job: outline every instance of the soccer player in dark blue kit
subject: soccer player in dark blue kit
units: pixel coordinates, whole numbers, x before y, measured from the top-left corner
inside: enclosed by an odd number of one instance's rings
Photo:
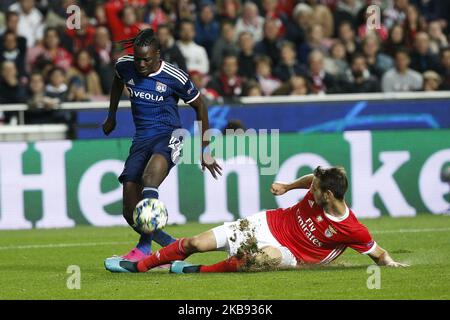
[[[116,112],[124,86],[129,90],[133,118],[136,129],[129,155],[125,163],[124,169],[118,180],[123,184],[123,215],[129,225],[133,227],[133,211],[139,201],[145,198],[158,198],[158,188],[174,165],[176,160],[171,157],[173,150],[179,146],[180,142],[177,137],[172,137],[172,132],[181,127],[177,104],[180,97],[186,103],[193,107],[202,126],[202,148],[201,159],[202,169],[208,169],[215,179],[221,174],[221,168],[212,157],[207,150],[208,141],[203,141],[203,136],[209,125],[207,110],[200,93],[191,81],[186,73],[167,62],[160,59],[159,42],[152,29],[144,29],[136,37],[121,42],[125,48],[133,46],[134,55],[126,55],[118,59],[115,66],[116,72],[112,85],[108,117],[103,124],[103,131],[107,136],[113,131],[116,125]],[[138,245],[122,258],[132,261],[138,261],[151,254],[151,245],[152,239],[162,246],[166,246],[176,240],[162,230],[158,230],[150,234],[141,234]]]

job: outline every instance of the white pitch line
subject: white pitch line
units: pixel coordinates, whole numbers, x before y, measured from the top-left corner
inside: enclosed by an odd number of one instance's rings
[[[375,234],[379,234],[398,233],[412,233],[431,232],[443,232],[450,231],[450,228],[426,228],[422,229],[409,229],[389,230],[380,230],[371,232],[369,229],[369,231],[370,233]]]
[[[84,247],[102,246],[111,245],[120,245],[129,244],[130,242],[88,242],[84,243],[73,243],[51,244],[23,245],[9,246],[0,247],[0,251],[3,250],[37,249],[54,248]],[[445,232],[450,231],[450,228],[426,228],[424,229],[409,229],[387,230],[376,230],[371,232],[371,234],[378,234],[401,233],[410,233],[433,232]]]
[[[31,249],[52,248],[57,248],[78,247],[90,247],[95,246],[116,245],[128,244],[131,242],[98,242],[94,243],[90,242],[85,242],[87,243],[70,243],[54,244],[26,245],[8,246],[0,247],[0,250],[4,250],[25,249]]]

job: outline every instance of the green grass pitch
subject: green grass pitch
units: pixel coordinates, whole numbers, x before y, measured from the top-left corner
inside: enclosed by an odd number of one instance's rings
[[[112,255],[124,253],[134,245],[137,236],[128,228],[122,227],[112,228],[78,227],[71,229],[14,231],[0,231],[0,299],[224,299],[450,299],[450,216],[420,215],[414,218],[382,218],[362,221],[371,231],[376,241],[390,252],[395,259],[413,265],[406,269],[381,268],[381,289],[367,289],[367,267],[373,263],[370,259],[349,249],[330,266],[317,269],[251,273],[174,275],[163,269],[153,270],[145,274],[112,274],[103,268],[103,259]],[[167,231],[177,237],[190,236],[209,229],[212,225],[189,224],[167,227]],[[195,263],[210,264],[225,258],[225,252],[195,254],[187,260]],[[79,266],[81,274],[81,289],[67,289],[67,281],[71,275],[66,271],[71,264]]]

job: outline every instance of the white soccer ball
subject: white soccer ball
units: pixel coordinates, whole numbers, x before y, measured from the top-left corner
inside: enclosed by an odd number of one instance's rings
[[[163,202],[159,200],[154,198],[150,199],[147,198],[140,201],[135,208],[133,212],[133,220],[134,224],[133,227],[139,231],[148,234],[153,232],[156,230],[164,228],[167,223],[168,219],[168,213],[166,207]]]

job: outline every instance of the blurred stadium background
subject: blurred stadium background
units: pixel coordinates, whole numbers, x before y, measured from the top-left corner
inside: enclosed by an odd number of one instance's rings
[[[192,299],[365,298],[448,298],[448,216],[450,201],[450,2],[442,0],[305,0],[216,1],[170,0],[40,0],[1,0],[0,7],[0,245],[2,280],[1,298],[119,298]],[[115,60],[125,53],[115,41],[135,36],[144,27],[153,27],[162,42],[162,57],[188,72],[201,90],[208,106],[211,126],[221,132],[227,129],[279,129],[280,137],[270,134],[268,160],[254,158],[249,147],[223,159],[224,176],[216,182],[196,165],[181,164],[174,168],[159,192],[169,211],[169,232],[178,237],[195,234],[217,223],[246,216],[266,208],[290,206],[302,193],[273,198],[268,189],[273,180],[290,180],[320,165],[342,165],[347,168],[351,184],[346,200],[361,218],[377,218],[364,221],[377,239],[401,260],[415,266],[405,271],[383,270],[383,291],[371,292],[366,289],[366,257],[346,253],[342,259],[353,268],[343,268],[344,264],[320,271],[324,278],[311,271],[277,273],[273,278],[258,274],[193,277],[184,283],[157,270],[159,277],[111,277],[101,266],[104,257],[125,252],[136,239],[130,228],[97,228],[126,225],[121,213],[122,192],[117,177],[123,168],[134,131],[126,89],[120,106],[116,131],[106,139],[100,128],[106,115]],[[83,269],[83,291],[66,290],[67,266],[75,263]],[[184,127],[194,134],[194,111],[180,104],[180,114]],[[192,258],[198,263],[211,263],[223,256],[222,252]],[[70,29],[66,22],[72,22],[80,7],[80,28]],[[260,171],[273,165],[280,168],[276,173],[261,176]],[[279,157],[271,155],[275,141],[279,141]],[[245,165],[233,163],[235,158],[246,159]],[[227,142],[238,137],[225,137]]]
[[[122,169],[134,130],[125,89],[118,117],[118,129],[106,140],[99,128],[106,115],[109,91],[116,59],[125,53],[115,41],[134,36],[143,27],[154,27],[162,43],[162,57],[190,73],[208,103],[211,126],[221,131],[227,128],[280,129],[280,144],[279,173],[259,176],[261,167],[268,166],[255,158],[244,165],[231,165],[232,156],[225,159],[225,176],[216,184],[196,166],[182,164],[175,169],[163,186],[162,198],[169,208],[171,224],[192,221],[213,223],[245,216],[262,209],[288,205],[302,195],[292,195],[274,199],[267,190],[273,180],[290,180],[320,164],[343,165],[349,170],[351,185],[348,200],[361,217],[412,216],[422,213],[443,214],[449,210],[450,118],[450,93],[449,2],[433,0],[364,1],[360,0],[310,1],[191,1],[135,0],[87,1],[63,0],[59,1],[5,0],[0,4],[0,229],[71,227],[82,223],[100,226],[125,225],[121,215],[121,192],[116,177]],[[181,105],[180,114],[185,128],[194,133],[194,111]],[[69,29],[67,22],[73,18],[73,4],[80,8],[79,28]],[[368,27],[379,12],[374,29]],[[374,3],[379,10],[368,9]]]

